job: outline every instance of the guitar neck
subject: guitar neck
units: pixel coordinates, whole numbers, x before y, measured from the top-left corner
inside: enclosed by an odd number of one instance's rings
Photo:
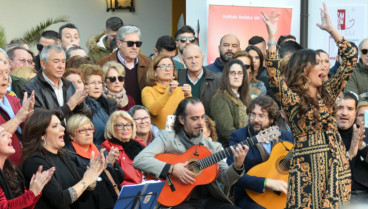
[[[196,161],[196,163],[198,163],[200,167],[200,169],[203,169],[212,165],[232,155],[233,154],[230,148],[230,147],[222,150],[204,158],[200,160]],[[239,144],[243,145],[252,146],[258,143],[257,135],[252,137],[247,139],[237,144],[230,146],[233,147],[235,150],[235,147]]]

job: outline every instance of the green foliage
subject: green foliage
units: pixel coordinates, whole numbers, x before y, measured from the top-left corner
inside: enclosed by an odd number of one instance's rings
[[[7,43],[6,40],[6,36],[4,27],[0,25],[0,48],[3,48],[4,49]]]
[[[40,23],[24,34],[23,39],[24,39],[31,44],[34,43],[36,43],[39,39],[43,31],[50,26],[57,23],[68,22],[69,22],[69,18],[65,16],[61,16],[54,19],[50,18],[45,21]]]

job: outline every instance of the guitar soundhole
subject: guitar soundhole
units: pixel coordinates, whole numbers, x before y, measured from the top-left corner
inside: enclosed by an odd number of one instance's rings
[[[188,168],[188,169],[194,173],[199,173],[201,170],[199,166],[199,164],[194,161],[194,162],[189,163]]]
[[[282,157],[282,158],[278,160],[278,166],[276,166],[276,167],[278,171],[278,172],[282,173],[286,173],[290,170],[289,169],[290,164],[286,161],[284,161],[284,157]]]

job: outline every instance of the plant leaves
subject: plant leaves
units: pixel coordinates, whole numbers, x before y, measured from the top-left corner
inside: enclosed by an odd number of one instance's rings
[[[5,48],[7,44],[6,39],[5,29],[4,27],[0,25],[0,48],[4,49]]]
[[[37,43],[43,31],[50,26],[57,23],[68,22],[69,22],[69,18],[66,16],[60,16],[54,19],[52,18],[47,19],[45,22],[42,22],[37,25],[27,32],[25,34],[23,37],[23,39],[24,39],[31,44],[32,43]]]

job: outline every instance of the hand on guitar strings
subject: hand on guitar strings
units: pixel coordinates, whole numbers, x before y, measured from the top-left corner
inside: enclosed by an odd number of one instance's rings
[[[235,148],[232,146],[230,146],[230,148],[233,154],[234,158],[234,166],[239,169],[242,168],[244,160],[246,156],[249,149],[250,148],[246,145],[242,145],[238,144]]]
[[[172,175],[173,175],[183,183],[186,184],[193,184],[195,180],[193,177],[196,175],[187,168],[188,162],[185,163],[178,163],[171,166],[175,166],[174,167]]]
[[[280,180],[266,179],[266,188],[272,190],[272,191],[283,192],[281,193],[287,194],[287,190],[288,184],[284,181]]]

